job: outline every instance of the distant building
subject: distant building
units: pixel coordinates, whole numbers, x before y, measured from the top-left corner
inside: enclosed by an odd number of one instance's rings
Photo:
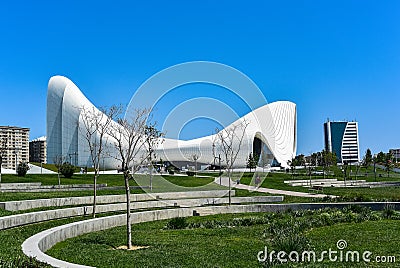
[[[337,161],[343,163],[350,163],[359,162],[359,149],[358,126],[358,122],[334,121],[328,121],[324,125],[325,150],[330,152],[334,152],[337,157]]]
[[[0,145],[1,167],[11,169],[16,169],[17,164],[21,162],[29,162],[29,128],[23,128],[12,126],[0,126]]]
[[[393,155],[393,159],[394,157],[396,164],[400,159],[400,149],[390,149],[389,152],[390,153]]]
[[[39,138],[38,138],[29,142],[29,162],[46,163],[46,137],[44,136]]]

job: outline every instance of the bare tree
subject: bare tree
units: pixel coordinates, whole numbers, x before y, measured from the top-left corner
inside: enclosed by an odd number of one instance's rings
[[[147,122],[150,114],[151,109],[144,108],[142,109],[137,109],[130,113],[124,119],[120,118],[116,120],[118,124],[111,124],[107,132],[107,134],[113,138],[112,145],[117,152],[113,157],[120,163],[124,178],[127,209],[127,247],[129,250],[132,246],[131,221],[130,190],[129,182],[148,157],[149,151],[146,147],[147,138],[146,133]]]
[[[60,171],[61,167],[65,161],[65,157],[61,155],[57,155],[53,158],[53,162],[55,166],[57,169],[58,180],[58,184],[59,188],[61,188]]]
[[[249,122],[244,119],[232,125],[231,126],[222,130],[217,130],[216,137],[217,141],[217,145],[219,145],[219,149],[223,155],[228,173],[229,189],[229,205],[231,205],[231,184],[232,170],[236,160],[237,160],[243,141],[246,131],[247,126],[248,128]]]
[[[101,158],[105,156],[105,150],[108,141],[107,130],[112,123],[116,115],[120,113],[122,107],[118,106],[113,106],[109,109],[104,108],[99,110],[93,106],[94,107],[89,108],[84,106],[80,108],[80,118],[77,123],[78,124],[78,128],[82,136],[87,143],[90,155],[90,160],[94,169],[93,186],[93,208],[92,215],[94,219],[96,215],[97,183],[97,179],[99,175]]]
[[[163,136],[164,138],[164,133],[163,133],[156,128],[156,124],[154,123],[145,126],[145,133],[146,143],[147,147],[146,147],[148,154],[148,159],[150,167],[150,191],[154,190],[153,189],[153,181],[152,183],[153,175],[153,159],[156,159],[156,155],[154,154],[155,150],[158,146],[160,144],[164,141]]]

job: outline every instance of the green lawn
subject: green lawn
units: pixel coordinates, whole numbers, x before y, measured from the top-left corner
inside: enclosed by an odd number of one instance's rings
[[[99,267],[254,267],[258,265],[255,250],[264,248],[264,241],[262,234],[264,227],[261,225],[252,227],[224,228],[213,230],[206,229],[184,230],[162,230],[168,221],[156,221],[132,226],[134,245],[151,246],[147,249],[127,252],[122,250],[115,250],[114,248],[125,244],[125,227],[118,227],[106,231],[93,233],[74,238],[58,244],[48,252],[52,256],[74,262]],[[200,220],[215,219],[226,219],[238,216],[220,215],[205,217]]]
[[[13,268],[22,267],[40,267],[38,265],[27,266],[28,261],[29,259],[22,253],[21,246],[24,241],[31,236],[42,231],[61,225],[73,222],[89,219],[92,217],[88,216],[84,217],[82,216],[64,219],[56,220],[52,220],[20,227],[13,228],[0,231],[0,267],[8,267]],[[108,216],[118,214],[121,212],[117,213],[108,213],[98,214],[97,218],[98,217]],[[47,265],[46,265],[41,266],[42,267],[52,267]],[[6,261],[6,264],[1,264]],[[11,262],[13,264],[8,264]]]
[[[2,183],[8,183],[17,182],[21,183],[32,182],[40,182],[44,185],[58,185],[58,179],[57,174],[28,174],[24,177],[19,177],[13,174],[2,174]],[[93,184],[93,174],[75,174],[70,178],[64,178],[61,174],[61,184],[65,185],[72,184]],[[106,183],[109,186],[124,186],[124,180],[122,174],[101,174],[98,178],[98,184],[102,184]]]
[[[370,264],[368,267],[400,267],[400,252],[399,248],[400,242],[400,235],[399,222],[390,220],[384,220],[380,221],[371,221],[360,223],[349,223],[339,224],[332,226],[318,228],[314,229],[307,233],[307,237],[311,240],[312,245],[314,245],[316,252],[321,252],[330,248],[337,251],[336,243],[340,240],[345,240],[347,243],[347,248],[343,251],[359,251],[361,254],[365,251],[371,251],[373,254],[370,260],[374,261],[375,256],[395,256],[397,264],[395,263],[388,263],[379,265],[375,262]],[[339,267],[338,263],[331,263],[327,261],[320,265],[323,267]],[[353,262],[353,264],[347,263],[347,267],[356,266]],[[357,267],[365,267],[365,264],[361,264]]]
[[[177,176],[171,176],[166,175],[162,176],[154,176],[153,181],[153,192],[201,190],[212,190],[225,189],[227,188],[212,183],[213,178]],[[9,201],[35,199],[64,197],[83,196],[89,196],[93,194],[93,190],[86,190],[84,191],[64,191],[42,192],[4,192],[0,193],[0,201]],[[40,182],[44,185],[58,185],[58,179],[56,174],[29,174],[22,178],[12,174],[4,174],[2,182],[6,183],[19,182]],[[98,184],[106,183],[109,186],[124,186],[123,174],[101,174],[98,178]],[[93,184],[93,175],[89,174],[77,174],[69,179],[62,177],[61,180],[62,184]],[[143,175],[134,175],[135,179],[130,181],[130,186],[139,186],[138,181],[142,187],[143,186],[148,187],[149,183],[149,176]],[[126,193],[123,189],[119,190],[111,190],[106,189],[102,190],[98,190],[98,195],[122,194]],[[143,189],[131,189],[131,193],[144,193]]]
[[[338,239],[346,239],[353,250],[363,250],[367,249],[382,255],[389,255],[394,254],[400,259],[398,248],[400,233],[398,220],[381,220],[381,212],[374,212],[356,209],[350,210],[294,211],[282,213],[268,213],[230,214],[188,218],[186,228],[182,229],[166,229],[168,220],[137,224],[132,226],[133,244],[139,246],[148,246],[149,248],[132,251],[116,250],[117,247],[125,244],[125,227],[119,227],[104,231],[87,234],[61,242],[47,252],[52,256],[72,262],[99,267],[262,267],[257,258],[257,254],[266,246],[271,250],[282,250],[289,248],[308,250],[315,249],[316,252],[335,247]],[[308,267],[338,267],[337,263],[325,263],[321,266],[313,264]],[[338,265],[344,267],[355,267],[353,262],[352,264]],[[299,230],[293,233],[286,231],[292,229]],[[305,267],[302,263],[295,267]],[[388,267],[386,264],[376,267]],[[337,222],[352,222],[343,224]],[[306,245],[300,239],[305,239]],[[307,230],[306,234],[300,234]]]
[[[400,187],[388,187],[366,188],[341,188],[327,187],[323,189],[325,194],[333,195],[342,197],[343,198],[338,200],[350,201],[400,201]],[[268,173],[261,186],[261,187],[284,190],[303,192],[309,192],[308,187],[295,186],[291,186],[283,182],[286,180],[291,180],[293,176],[289,173],[275,172],[273,173]],[[246,173],[242,176],[241,183],[246,184],[250,184],[254,173]],[[400,181],[400,177],[398,178],[398,174],[394,175],[392,174],[389,180],[396,180]],[[306,179],[310,177],[299,175],[294,177],[297,179]],[[377,180],[384,181],[389,178],[382,177]],[[375,179],[372,177],[368,177],[369,182]],[[342,180],[344,178],[337,178],[338,180]],[[322,176],[318,176],[318,178],[322,178]]]

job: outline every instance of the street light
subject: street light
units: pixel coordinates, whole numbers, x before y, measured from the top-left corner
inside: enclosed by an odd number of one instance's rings
[[[195,169],[194,174],[195,172],[194,176],[197,177],[196,175],[197,169],[197,161],[199,158],[200,157],[196,154],[194,154],[193,153],[192,158],[195,162]]]
[[[68,154],[70,159],[70,163],[71,165],[73,164],[72,161],[72,156],[74,156],[74,166],[77,166],[77,158],[78,154],[77,152],[73,152],[73,153]]]

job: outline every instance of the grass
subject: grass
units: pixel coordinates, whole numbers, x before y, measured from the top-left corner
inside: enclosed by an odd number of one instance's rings
[[[23,253],[21,249],[21,245],[26,239],[35,234],[44,230],[60,225],[80,220],[87,219],[83,217],[76,217],[76,218],[48,221],[44,223],[35,224],[22,227],[14,228],[0,231],[0,241],[3,241],[0,245],[0,261],[8,261],[20,258],[24,259],[28,259]]]
[[[41,199],[56,198],[69,197],[90,196],[94,195],[92,190],[88,190],[86,191],[65,191],[43,192],[6,192],[0,193],[0,202],[24,200]],[[98,190],[96,195],[108,195],[125,194],[125,190]],[[131,193],[144,193],[143,189],[131,189]]]
[[[361,223],[345,223],[327,227],[316,228],[308,232],[306,235],[311,241],[315,248],[315,252],[321,252],[330,248],[337,250],[336,243],[340,240],[346,240],[348,247],[345,249],[353,251],[356,250],[360,252],[371,251],[373,254],[371,258],[372,260],[377,256],[396,256],[397,265],[394,263],[390,263],[382,264],[380,267],[400,267],[400,254],[398,245],[400,244],[399,222],[386,219],[381,221],[369,221]],[[320,265],[322,267],[337,267],[338,264],[326,262]],[[368,267],[379,267],[377,263],[371,265]],[[347,267],[356,266],[354,263],[352,264],[348,264]],[[364,266],[360,264],[359,267],[366,267]]]
[[[170,185],[175,186],[176,190],[202,190],[202,186],[206,186],[214,180],[212,178],[194,177],[170,176],[163,176],[164,180],[160,180],[161,176],[154,176],[153,180],[155,185],[154,191],[160,190],[158,191],[173,189],[173,188],[165,185],[165,183],[157,187],[159,181],[169,182]],[[91,196],[94,192],[91,190],[85,190],[83,191],[64,191],[42,192],[4,192],[0,193],[0,202],[5,201],[10,201],[34,199],[82,196]],[[2,179],[3,183],[28,182],[40,182],[44,185],[58,185],[58,179],[56,174],[27,174],[26,177],[21,177],[11,174],[3,174]],[[108,186],[124,186],[123,174],[101,174],[98,178],[98,184],[107,183]],[[61,182],[63,185],[72,184],[92,184],[93,180],[93,175],[89,174],[75,174],[71,179],[61,178]],[[149,177],[145,175],[135,175],[135,180],[130,181],[130,186],[139,186],[137,182],[138,180],[142,186],[149,186]],[[125,190],[114,190],[105,189],[101,190],[98,190],[98,195],[125,194]],[[143,189],[131,189],[131,193],[144,193]],[[217,185],[213,185],[207,188],[214,189],[224,189],[226,188]]]
[[[381,220],[382,213],[354,207],[346,210],[293,211],[282,213],[229,214],[186,218],[186,223],[173,226],[179,228],[187,227],[183,229],[168,229],[172,220],[158,221],[139,224],[132,226],[133,245],[148,246],[150,248],[133,251],[116,250],[117,247],[125,244],[125,227],[119,227],[104,231],[87,234],[61,242],[47,252],[51,256],[72,262],[99,267],[261,267],[257,259],[257,253],[267,247],[272,250],[312,248],[320,250],[328,250],[327,246],[335,247],[337,240],[348,238],[351,245],[356,240],[354,249],[361,250],[368,247],[380,254],[393,254],[398,248],[400,233],[397,220]],[[338,267],[337,263],[324,263],[323,267]],[[355,267],[353,264],[341,267]],[[309,230],[305,234],[301,234],[305,230]],[[345,229],[346,233],[338,232]],[[352,222],[344,224],[339,222]],[[376,267],[388,267],[384,265]],[[374,232],[377,229],[381,231]]]
[[[342,197],[341,200],[356,201],[400,201],[400,187],[388,187],[366,188],[341,188],[327,187],[323,189],[325,194],[333,195]],[[276,172],[274,173],[269,173],[263,182],[261,187],[284,190],[303,192],[308,192],[308,188],[299,186],[291,186],[283,182],[286,180],[291,180],[292,178],[291,174],[287,173]],[[254,174],[246,172],[241,179],[241,183],[249,185]],[[305,176],[297,175],[295,179],[306,179],[309,177]],[[393,174],[388,180],[400,180],[400,176],[395,178]],[[378,181],[386,181],[388,178],[383,177],[378,179]],[[368,177],[367,181],[374,181],[374,177]],[[312,198],[308,202],[314,201]],[[317,178],[323,177],[321,175]]]
[[[59,243],[48,252],[53,256],[77,263],[83,263],[98,267],[241,267],[258,266],[254,248],[263,248],[264,240],[261,235],[264,229],[262,225],[252,227],[224,228],[216,230],[203,229],[187,230],[162,230],[168,221],[157,221],[132,226],[135,245],[151,246],[147,249],[127,252],[113,249],[125,243],[125,227],[118,227],[102,232],[93,233]],[[205,219],[214,219],[238,216],[231,216],[221,215],[208,217]],[[71,255],[72,251],[80,253]]]
[[[0,231],[0,267],[39,267],[38,265],[26,266],[32,262],[23,254],[21,247],[22,243],[28,238],[33,235],[42,231],[61,225],[78,221],[86,220],[92,218],[89,216],[79,216],[63,219],[55,220],[51,220],[39,223],[8,229]],[[120,212],[111,213],[107,213],[97,214],[97,217],[101,217],[119,214]],[[52,266],[45,265],[40,267],[50,267]]]
[[[28,174],[24,177],[19,177],[13,174],[2,174],[2,183],[15,183],[40,182],[44,185],[58,185],[58,179],[57,174]],[[93,184],[93,174],[75,174],[70,178],[64,178],[61,174],[61,185],[78,184]],[[101,174],[98,178],[98,184],[106,184],[109,186],[124,186],[124,180],[122,174]]]
[[[194,177],[186,176],[188,177],[176,176],[165,176],[164,174],[163,178],[176,185],[182,186],[185,187],[197,187],[206,185],[212,183],[214,180],[214,178],[206,177]]]

